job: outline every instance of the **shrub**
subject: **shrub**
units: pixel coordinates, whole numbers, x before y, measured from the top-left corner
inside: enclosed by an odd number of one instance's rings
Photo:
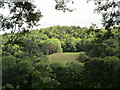
[[[55,74],[56,78],[55,78],[60,84],[59,83],[58,88],[69,88],[67,87],[72,88],[81,87],[81,77],[82,69],[82,65],[78,63],[72,63],[74,62],[70,63],[66,63],[65,67],[64,65],[55,63],[56,64],[51,64],[52,70],[53,68],[53,73]]]
[[[109,78],[109,81],[107,82],[109,85],[109,87],[114,88],[119,88],[120,82],[120,77],[119,79],[120,73],[120,58],[113,56],[107,56],[109,57],[105,57],[104,60],[104,61],[106,72],[108,75],[109,76],[105,78]]]
[[[33,74],[33,83],[32,84],[33,88],[36,88],[36,90],[40,90],[42,88],[53,88],[57,87],[58,83],[55,79],[54,77],[55,77],[53,73],[52,75],[52,70],[50,66],[49,67],[49,63],[43,61],[38,63],[35,65],[35,72]]]
[[[104,77],[103,72],[104,72],[103,69],[104,69],[103,64],[104,63],[102,59],[100,58],[93,58],[88,61],[90,62],[86,62],[84,66],[84,70],[82,74],[83,77],[82,80],[83,78],[82,82],[82,86],[86,88],[92,88],[97,87],[97,88],[101,87],[101,83],[103,79],[103,75]]]
[[[3,86],[5,90],[8,89],[12,88],[12,90],[18,90],[16,89],[20,90],[19,89],[23,90],[26,89],[30,89],[32,85],[31,86],[32,78],[33,69],[32,62],[31,64],[28,60],[16,59],[15,57],[11,56],[3,56],[3,60],[2,58],[3,64],[2,68],[3,74],[2,72],[3,78],[2,77],[3,85]]]
[[[81,52],[79,55],[79,57],[77,59],[78,61],[84,63],[88,61],[89,60],[89,56],[88,55],[87,56],[85,52]]]
[[[88,61],[90,62],[85,63],[84,68],[83,75],[82,73],[83,78],[82,83],[82,87],[95,88],[118,88],[120,83],[120,78],[119,80],[120,72],[120,59],[116,57],[112,56],[114,57],[108,56],[110,57],[100,58],[92,58]]]

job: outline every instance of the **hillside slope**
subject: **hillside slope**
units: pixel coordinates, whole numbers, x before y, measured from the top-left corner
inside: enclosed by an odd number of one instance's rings
[[[55,62],[60,63],[64,63],[62,64],[69,62],[77,62],[76,59],[78,58],[79,54],[80,53],[57,53],[55,54],[49,55],[48,58],[51,63],[57,63]]]

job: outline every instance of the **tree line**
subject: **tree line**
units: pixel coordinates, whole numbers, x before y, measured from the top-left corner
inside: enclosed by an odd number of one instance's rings
[[[82,28],[78,26],[56,26],[38,30],[34,30],[30,29],[34,26],[37,26],[37,22],[39,21],[42,16],[41,12],[38,10],[36,13],[35,10],[36,6],[31,2],[0,2],[0,8],[5,6],[7,3],[11,16],[9,17],[5,17],[1,13],[0,18],[1,22],[0,27],[3,31],[7,29],[12,29],[11,33],[0,35],[3,36],[2,44],[0,46],[3,49],[1,50],[3,57],[2,56],[3,68],[2,67],[3,74],[3,90],[16,90],[33,89],[39,90],[45,88],[77,88],[75,87],[82,88],[118,88],[120,83],[119,77],[120,73],[120,69],[119,38],[119,31],[118,31],[120,27],[113,27],[118,25],[120,21],[116,18],[120,15],[116,8],[120,2],[117,0],[113,1],[109,0],[104,1],[98,0],[93,0],[97,6],[96,11],[102,14],[103,18],[102,22],[105,29],[98,29],[93,25],[89,28]],[[60,53],[63,52],[84,52],[78,58],[79,63],[65,63],[65,66],[58,63],[51,64],[48,60],[46,55],[49,55],[55,53]],[[60,0],[62,1],[55,0],[56,4],[55,9],[64,11],[74,11],[65,5],[72,0]],[[19,33],[15,33],[17,29]],[[26,27],[23,25],[26,24]],[[110,12],[107,11],[110,10]],[[90,1],[92,0],[87,0]]]
[[[12,49],[11,51],[9,50],[13,55],[15,54],[15,50],[17,50],[21,52],[28,51],[28,54],[36,52],[40,52],[46,55],[63,52],[80,52],[84,51],[85,52],[92,57],[99,57],[112,56],[116,55],[117,57],[118,49],[118,31],[117,27],[112,29],[112,33],[108,33],[106,29],[99,29],[94,27],[96,26],[93,25],[89,27],[91,28],[87,28],[85,27],[81,28],[80,26],[56,26],[52,27],[44,28],[37,30],[33,30],[28,32],[24,35],[23,35],[16,40],[13,41],[13,45],[9,44],[7,47],[7,49]],[[7,41],[10,36],[10,34],[7,34],[3,36],[3,44],[7,42]]]
[[[26,33],[21,37],[20,36],[17,40],[16,38],[13,43],[6,45],[3,44],[9,39],[10,35],[11,34],[4,34],[2,39],[3,45],[1,45],[3,52],[2,50],[3,58],[3,90],[8,90],[6,89],[15,90],[34,89],[38,90],[46,88],[77,88],[75,87],[82,88],[115,88],[119,87],[119,81],[120,81],[118,77],[120,74],[120,60],[118,50],[118,31],[117,27],[112,28],[112,33],[110,33],[114,35],[109,38],[108,39],[106,35],[108,35],[106,30],[105,29],[101,29],[95,28],[95,26],[94,25],[89,28],[82,28],[79,26],[57,26],[39,29],[40,30],[33,30]],[[77,60],[80,62],[74,62],[62,64],[58,63],[50,63],[47,57],[47,55],[49,55],[55,53],[61,53],[64,52],[85,52],[80,54]]]

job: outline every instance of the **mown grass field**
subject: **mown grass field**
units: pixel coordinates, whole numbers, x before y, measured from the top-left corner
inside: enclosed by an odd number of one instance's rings
[[[77,59],[79,55],[79,52],[71,52],[73,53],[69,52],[64,52],[66,53],[56,53],[48,56],[49,61],[52,63],[60,63],[64,64],[68,62],[79,62],[75,59]]]

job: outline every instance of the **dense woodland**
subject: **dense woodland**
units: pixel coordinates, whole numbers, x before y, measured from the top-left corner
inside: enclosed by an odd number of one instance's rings
[[[13,41],[12,44],[4,45],[9,39],[11,34],[6,34],[2,35],[3,37],[3,45],[1,45],[3,52],[3,90],[9,89],[14,90],[34,89],[38,90],[41,88],[96,88],[114,88],[119,87],[120,83],[119,77],[120,73],[120,58],[118,48],[118,27],[115,27],[111,30],[112,32],[110,36],[105,29],[98,29],[93,24],[90,28],[86,28],[86,27],[81,28],[80,26],[57,26],[45,28],[29,31],[24,34],[20,34],[18,38]],[[62,64],[58,63],[50,63],[47,57],[48,56],[55,53],[63,53],[66,52],[83,52],[85,53],[80,53],[78,58],[76,60],[79,62],[74,62]]]
[[[3,51],[4,49],[4,48],[11,54],[16,56],[25,52],[26,56],[31,54],[33,53],[35,54],[36,52],[36,55],[41,52],[42,53],[46,55],[49,55],[54,53],[71,52],[80,52],[84,51],[88,55],[91,57],[97,57],[114,56],[118,56],[118,29],[116,28],[112,29],[110,34],[104,29],[95,29],[95,26],[93,25],[88,28],[84,27],[82,28],[78,26],[56,26],[52,27],[44,28],[37,30],[28,31],[28,32],[14,40],[13,38],[13,42],[5,47],[3,45]],[[12,34],[5,34],[3,37],[3,44],[8,41],[11,35]],[[20,53],[17,53],[18,52]]]
[[[4,31],[11,30],[11,32],[0,35],[2,38],[2,44],[0,44],[0,48],[2,48],[0,51],[2,54],[2,60],[0,60],[0,65],[2,64],[2,68],[0,67],[0,75],[2,75],[2,90],[41,90],[47,88],[119,88],[120,84],[120,55],[119,46],[120,46],[119,42],[120,38],[119,34],[120,26],[120,20],[118,20],[120,13],[116,8],[120,5],[120,0],[104,0],[106,1],[98,0],[87,0],[88,2],[93,1],[97,7],[95,10],[97,13],[101,14],[103,18],[102,20],[103,28],[99,29],[94,23],[89,28],[77,26],[56,26],[44,28],[38,28],[37,30],[33,30],[33,28],[38,26],[38,22],[43,16],[40,10],[36,10],[36,6],[34,4],[31,0],[20,2],[12,2],[8,0],[8,2],[4,2],[0,1],[0,9],[3,8],[3,9],[7,8],[9,11],[9,16],[4,16],[1,12],[0,17],[0,30]],[[72,0],[54,0],[56,4],[55,7],[56,10],[61,10],[64,12],[68,11],[71,12],[74,10],[66,6]],[[50,62],[49,56],[53,55],[52,57],[60,54],[62,58],[66,53],[70,53],[69,55],[69,59],[72,57],[72,62],[66,59],[64,63],[54,62]],[[72,56],[77,56],[72,54],[78,54],[79,57],[73,58]],[[72,4],[74,3],[73,0]],[[56,56],[57,61],[58,60]],[[59,60],[60,62],[60,57]],[[1,76],[0,79],[1,80]]]

